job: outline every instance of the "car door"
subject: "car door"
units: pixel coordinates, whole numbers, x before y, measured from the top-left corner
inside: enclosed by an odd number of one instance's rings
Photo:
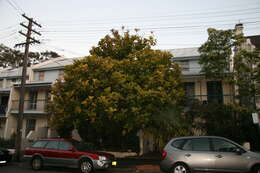
[[[214,153],[211,151],[209,139],[207,138],[195,138],[191,139],[188,139],[183,146],[185,161],[192,170],[199,171],[210,171],[214,169]]]
[[[59,153],[58,149],[59,141],[48,141],[47,145],[46,143],[44,150],[45,148],[44,155],[44,160],[45,164],[50,165],[59,165],[60,163],[60,161],[58,157]]]
[[[243,152],[239,153],[236,150],[238,149],[242,151],[243,151],[243,149],[233,143],[230,142],[224,139],[218,138],[212,138],[211,141],[212,141],[213,149],[215,153],[215,167],[216,171],[223,172],[242,172],[246,170],[246,166],[248,161],[247,157]]]
[[[76,151],[69,150],[73,148],[74,148],[72,144],[70,143],[72,142],[66,141],[60,141],[59,146],[59,155],[60,161],[62,165],[66,166],[70,165],[71,166],[77,166],[77,158]]]

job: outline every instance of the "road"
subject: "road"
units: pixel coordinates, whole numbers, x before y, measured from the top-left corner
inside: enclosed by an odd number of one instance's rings
[[[49,167],[44,167],[44,169],[39,171],[36,171],[32,170],[29,164],[25,162],[19,163],[12,162],[5,166],[1,166],[0,169],[0,173],[79,173],[78,169],[67,168]],[[94,173],[135,173],[138,166],[147,165],[158,165],[158,160],[144,159],[146,160],[134,159],[119,159],[118,162],[118,166],[115,168],[110,169],[107,171],[98,171]],[[154,171],[152,170],[148,170],[149,173],[161,173],[160,171],[155,169]],[[138,171],[144,173],[147,171],[141,170],[143,171]]]

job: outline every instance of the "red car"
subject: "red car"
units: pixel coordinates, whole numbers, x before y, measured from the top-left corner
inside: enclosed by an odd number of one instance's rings
[[[66,167],[79,168],[80,172],[84,173],[88,173],[94,170],[107,169],[112,166],[116,166],[116,162],[114,156],[111,154],[103,152],[97,152],[89,151],[85,144],[72,139],[43,139],[36,141],[30,148],[26,148],[24,158],[26,159],[30,159],[30,162],[32,169],[37,170],[41,169],[44,166],[59,166]]]

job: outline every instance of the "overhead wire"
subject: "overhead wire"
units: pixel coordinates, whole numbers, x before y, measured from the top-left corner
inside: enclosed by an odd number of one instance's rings
[[[14,4],[13,3],[11,0],[6,0],[7,3],[20,15],[22,15],[23,11],[20,9],[18,8],[20,7],[18,7]]]

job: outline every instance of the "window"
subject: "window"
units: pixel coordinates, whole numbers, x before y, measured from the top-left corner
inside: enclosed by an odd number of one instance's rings
[[[183,150],[190,151],[192,150],[192,145],[191,140],[187,140],[183,147]]]
[[[44,81],[44,71],[40,71],[39,74],[39,81]]]
[[[197,138],[199,139],[195,139],[187,140],[183,147],[183,150],[192,151],[210,151],[210,146],[209,139],[205,138]]]
[[[39,141],[35,142],[32,146],[32,148],[44,148],[44,147],[47,143],[47,141]]]
[[[69,142],[64,141],[60,141],[59,148],[59,150],[68,150],[71,146],[72,148],[72,144]]]
[[[46,149],[52,149],[57,150],[58,149],[59,141],[49,141],[45,148]]]
[[[29,109],[32,110],[36,109],[37,107],[37,102],[38,92],[34,90],[32,90],[31,92],[30,90],[29,97]]]
[[[26,123],[26,137],[30,131],[34,131],[36,126],[36,120],[34,119],[28,119]]]
[[[188,99],[189,98],[194,98],[195,94],[195,83],[193,82],[185,82],[184,85],[185,93]]]
[[[182,149],[183,143],[186,141],[184,140],[175,140],[177,141],[173,141],[171,144],[171,146],[179,149]]]
[[[212,102],[223,103],[223,95],[222,82],[220,81],[210,81],[208,82],[207,83],[207,96],[208,102]]]
[[[235,145],[227,141],[220,139],[212,139],[213,149],[214,151],[221,152],[235,152],[238,147]]]

